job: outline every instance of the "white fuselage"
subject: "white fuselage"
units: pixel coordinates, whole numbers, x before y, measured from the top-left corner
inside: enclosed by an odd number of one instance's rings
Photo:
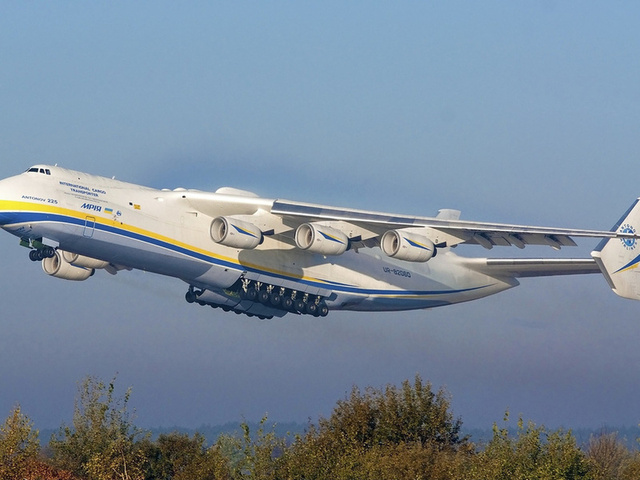
[[[253,249],[238,249],[214,242],[209,231],[215,215],[252,214],[259,210],[269,212],[274,201],[235,193],[208,193],[189,190],[159,190],[55,167],[41,166],[17,176],[0,181],[0,224],[4,229],[28,242],[40,239],[46,245],[107,262],[117,269],[134,268],[182,279],[205,295],[201,298],[207,303],[265,316],[279,313],[262,305],[239,298],[232,290],[249,281],[303,295],[320,296],[331,310],[399,310],[427,308],[471,300],[499,292],[518,284],[515,278],[494,278],[472,268],[465,258],[456,255],[446,248],[439,251],[437,256],[424,263],[401,261],[385,256],[378,247],[347,251],[341,255],[321,255],[302,250],[278,235],[264,237],[264,242]],[[204,195],[209,207],[206,212],[196,206]]]

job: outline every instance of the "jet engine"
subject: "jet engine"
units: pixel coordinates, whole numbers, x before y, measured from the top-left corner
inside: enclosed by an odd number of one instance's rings
[[[230,217],[219,216],[215,218],[212,223],[210,229],[210,233],[211,237],[215,242],[226,246],[243,249],[252,249],[262,243],[263,239],[263,235],[260,229],[253,224]]]
[[[426,237],[401,230],[389,230],[383,234],[380,244],[384,253],[390,257],[402,260],[416,262],[425,262],[436,255],[436,248],[433,242]]]
[[[65,251],[62,251],[62,256],[65,261],[70,264],[77,267],[82,267],[90,269],[101,269],[106,268],[109,264],[108,262],[77,254]]]
[[[76,266],[65,260],[64,253],[69,253],[56,250],[54,255],[52,257],[44,258],[42,261],[42,267],[44,272],[51,276],[68,280],[80,281],[85,280],[94,274],[94,268],[88,268],[81,266]]]
[[[349,239],[342,231],[316,223],[305,223],[297,227],[295,234],[295,241],[297,246],[301,249],[316,253],[327,255],[339,255],[345,252],[349,245]]]

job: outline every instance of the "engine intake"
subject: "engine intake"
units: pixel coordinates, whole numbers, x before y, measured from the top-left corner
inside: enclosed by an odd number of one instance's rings
[[[210,228],[210,233],[211,237],[215,242],[226,246],[243,249],[253,249],[263,242],[263,235],[260,229],[253,224],[230,217],[221,216],[214,219]]]
[[[339,255],[345,252],[349,245],[349,239],[342,231],[317,223],[305,223],[297,227],[295,234],[295,241],[297,246],[301,249],[326,255]]]
[[[381,248],[387,256],[407,261],[418,262],[425,262],[436,255],[436,248],[433,242],[427,238],[423,236],[399,230],[389,230],[382,235],[381,242]]]

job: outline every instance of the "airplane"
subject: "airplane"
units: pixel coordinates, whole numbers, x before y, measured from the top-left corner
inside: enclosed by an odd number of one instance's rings
[[[258,197],[255,193],[225,186],[212,193],[191,189],[156,189],[50,165],[36,165],[17,175],[0,181],[0,227],[19,238],[22,246],[28,248],[31,261],[41,262],[44,273],[57,278],[82,282],[101,269],[111,274],[136,269],[180,279],[187,283],[186,302],[265,319],[292,314],[322,317],[333,311],[397,311],[438,307],[482,298],[516,286],[522,277],[602,273],[615,293],[625,298],[640,299],[640,251],[637,230],[640,220],[640,203],[638,198],[610,231],[585,230],[462,221],[458,210],[443,209],[434,217],[417,217]],[[471,244],[489,249],[499,246],[547,245],[555,249],[577,245],[572,238],[589,237],[602,239],[589,258],[471,258],[453,253],[456,245]]]

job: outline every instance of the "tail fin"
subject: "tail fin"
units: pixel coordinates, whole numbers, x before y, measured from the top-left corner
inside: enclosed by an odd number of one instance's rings
[[[625,298],[640,300],[640,252],[640,239],[632,236],[604,239],[591,254],[611,287],[616,294]],[[635,235],[640,229],[640,199],[639,197],[610,231],[615,232]]]

